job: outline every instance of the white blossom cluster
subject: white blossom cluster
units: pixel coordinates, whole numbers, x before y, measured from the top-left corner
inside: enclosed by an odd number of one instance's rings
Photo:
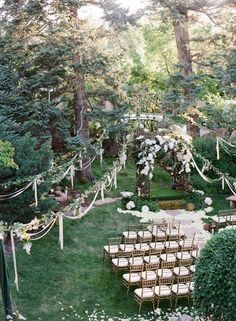
[[[157,154],[160,150],[164,150],[166,153],[170,151],[174,151],[176,155],[177,161],[181,164],[180,174],[183,172],[190,173],[191,171],[190,164],[191,166],[191,139],[188,135],[184,135],[174,130],[173,133],[166,135],[160,136],[162,135],[157,135],[153,138],[147,138],[145,139],[143,135],[141,135],[135,139],[141,141],[140,146],[140,151],[138,155],[139,159],[137,163],[141,168],[139,174],[147,176],[151,180],[153,176],[154,164]]]

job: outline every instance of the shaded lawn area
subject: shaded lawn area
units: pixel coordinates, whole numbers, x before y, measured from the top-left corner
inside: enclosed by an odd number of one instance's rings
[[[57,321],[67,316],[68,320],[76,320],[75,313],[86,319],[86,311],[91,312],[99,305],[101,310],[105,310],[105,313],[112,316],[118,316],[120,312],[129,315],[137,314],[138,309],[138,305],[134,302],[132,290],[127,297],[125,288],[122,284],[121,273],[116,279],[111,271],[111,265],[107,262],[103,263],[102,258],[103,245],[107,243],[107,238],[118,236],[126,229],[128,224],[138,222],[137,218],[127,215],[118,214],[116,210],[117,204],[109,206],[96,208],[81,220],[75,221],[65,220],[64,228],[65,232],[64,238],[65,246],[64,251],[61,251],[58,245],[58,228],[54,227],[49,234],[42,239],[34,242],[29,256],[20,247],[17,252],[17,262],[19,277],[19,290],[18,294],[12,284],[12,296],[21,314],[27,317],[27,320]],[[14,279],[12,261],[10,257],[9,259],[11,283]],[[143,312],[151,311],[151,305],[144,305]]]

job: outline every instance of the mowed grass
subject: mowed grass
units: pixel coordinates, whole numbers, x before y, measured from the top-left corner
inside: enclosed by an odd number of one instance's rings
[[[121,274],[116,278],[111,271],[111,265],[109,261],[103,262],[102,257],[103,246],[107,243],[107,238],[121,235],[129,223],[137,223],[138,219],[129,215],[120,214],[116,211],[118,204],[114,204],[109,206],[99,207],[93,210],[81,220],[76,221],[64,220],[64,237],[65,247],[63,251],[58,247],[58,228],[54,227],[49,234],[42,239],[33,243],[31,254],[27,255],[19,246],[17,253],[17,263],[19,278],[19,293],[12,284],[12,298],[20,312],[29,320],[58,321],[64,317],[68,320],[76,320],[75,313],[86,320],[87,312],[91,313],[96,307],[112,316],[117,316],[121,313],[132,315],[137,313],[138,307],[134,301],[132,290],[127,297],[126,289],[122,284]],[[9,262],[11,282],[14,280],[12,260],[10,257]],[[142,311],[149,311],[152,307],[147,304]]]

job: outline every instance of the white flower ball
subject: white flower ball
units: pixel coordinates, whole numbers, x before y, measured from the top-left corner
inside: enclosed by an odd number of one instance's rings
[[[128,210],[132,210],[130,209],[135,208],[135,205],[133,201],[129,201],[126,205],[126,207]]]
[[[213,211],[215,209],[213,207],[209,206],[204,209],[206,213],[209,213]]]
[[[210,197],[206,197],[204,201],[206,204],[210,206],[213,202],[211,198]]]
[[[148,213],[149,211],[149,207],[147,205],[143,205],[145,206],[142,206],[142,212],[144,213]]]

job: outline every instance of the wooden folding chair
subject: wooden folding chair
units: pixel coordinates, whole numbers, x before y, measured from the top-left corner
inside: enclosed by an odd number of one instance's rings
[[[145,269],[142,273],[141,275],[142,279],[147,280],[157,280],[157,271],[159,267],[159,263],[149,264],[146,263],[145,265]]]
[[[171,223],[169,223],[169,226],[166,233],[167,235],[167,240],[172,241],[176,240],[180,240],[181,237],[180,232],[180,222],[174,223],[174,221]]]
[[[143,271],[144,267],[144,264],[136,265],[130,264],[129,269],[130,267],[129,273],[123,274],[123,283],[124,285],[127,289],[127,295],[131,286],[140,285],[141,283],[141,275]]]
[[[161,300],[166,299],[164,300],[169,300],[171,308],[172,306],[172,286],[174,281],[174,277],[166,278],[160,277],[158,280],[158,286],[155,286],[154,290],[155,296],[155,301],[157,301],[157,308],[159,308],[160,299]]]
[[[185,236],[184,240],[180,240],[179,243],[180,250],[181,252],[183,251],[187,251],[191,252],[194,249],[195,243],[194,244],[195,238],[195,232],[194,234],[190,236],[191,235]]]
[[[130,260],[128,260],[130,265],[139,265],[144,263],[144,257],[145,251],[143,250],[135,250],[132,252],[132,256],[128,259]]]
[[[167,224],[165,223],[157,223],[152,225],[152,238],[154,242],[165,242],[167,240],[167,236],[166,232],[167,228]]]
[[[160,259],[160,255],[162,251],[161,249],[155,248],[150,248],[149,251],[148,256],[144,256],[144,260],[146,263],[150,263],[154,264],[158,263],[159,265]]]
[[[108,241],[108,245],[105,245],[103,249],[103,262],[106,257],[114,258],[112,257],[114,257],[118,254],[119,250],[119,245],[120,245],[122,240],[121,237],[116,237],[118,238],[109,238]]]
[[[118,272],[118,271],[128,269],[129,265],[128,258],[123,256],[125,255],[124,252],[120,251],[119,251],[117,255],[117,257],[112,259],[112,269],[115,273],[116,277]]]
[[[190,306],[190,300],[191,294],[190,285],[192,280],[192,276],[190,275],[188,276],[179,276],[177,279],[177,284],[174,284],[172,287],[172,291],[175,298],[175,307],[176,309],[177,305],[178,298],[185,297],[188,299],[188,303]]]
[[[139,311],[140,313],[143,302],[152,302],[153,306],[153,311],[155,308],[154,302],[155,298],[154,293],[154,288],[156,284],[156,280],[142,280],[142,288],[135,289],[134,293],[134,297],[135,301],[139,304]]]
[[[160,266],[160,267],[157,271],[158,280],[160,277],[161,279],[164,278],[166,279],[174,277],[173,276],[173,269],[175,266],[175,262],[161,261]]]
[[[128,231],[123,232],[123,242],[126,243],[130,243],[135,244],[137,241],[137,233],[140,229],[140,225],[129,225],[128,227]]]

